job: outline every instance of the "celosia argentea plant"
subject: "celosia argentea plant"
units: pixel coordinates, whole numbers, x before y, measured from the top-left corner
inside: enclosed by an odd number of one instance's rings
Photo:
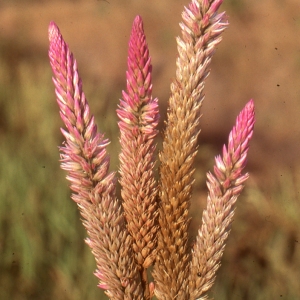
[[[159,157],[159,181],[155,180],[155,138],[158,132],[157,127],[159,121],[158,100],[152,97],[151,62],[140,15],[135,18],[129,42],[127,80],[127,89],[123,91],[118,110],[121,148],[119,178],[122,200],[116,197],[116,173],[109,173],[109,157],[105,151],[109,141],[98,131],[82,88],[82,83],[78,73],[76,61],[55,24],[51,22],[49,28],[50,49],[49,56],[54,75],[53,80],[61,117],[66,127],[61,130],[66,140],[61,148],[61,167],[68,172],[67,179],[71,182],[72,198],[78,205],[88,236],[86,241],[95,257],[97,267],[95,274],[99,279],[99,285],[110,299],[151,299],[154,295],[159,299],[206,299],[208,291],[214,282],[230,229],[236,201],[248,176],[243,172],[254,125],[254,105],[251,99],[236,118],[236,123],[229,135],[228,145],[223,147],[222,155],[215,157],[214,173],[207,173],[208,196],[206,208],[203,213],[202,224],[193,245],[189,245],[188,231],[190,220],[188,213],[193,185],[194,161],[198,150],[197,141],[200,132],[199,125],[205,80],[209,73],[209,67],[213,53],[221,40],[220,36],[228,24],[224,13],[216,13],[223,0],[194,0],[183,10],[181,23],[182,37],[177,39],[178,53],[176,77],[171,85],[171,91],[162,147]],[[148,282],[147,269],[153,265],[152,275],[155,282]]]

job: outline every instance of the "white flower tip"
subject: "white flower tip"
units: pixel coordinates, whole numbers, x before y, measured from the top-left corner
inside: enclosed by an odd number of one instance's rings
[[[250,99],[246,105],[246,108],[249,110],[253,111],[254,109],[254,103],[253,99]]]
[[[48,30],[49,41],[52,41],[59,33],[59,29],[57,25],[56,25],[54,21],[50,21],[49,25]]]

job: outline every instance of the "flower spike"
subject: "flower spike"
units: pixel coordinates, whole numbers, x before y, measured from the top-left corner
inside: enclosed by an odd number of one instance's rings
[[[129,44],[128,57],[128,69],[126,73],[127,83],[127,91],[123,91],[123,98],[120,103],[117,113],[120,119],[119,123],[121,151],[120,156],[120,174],[121,192],[128,230],[133,238],[133,247],[135,254],[136,261],[140,267],[146,293],[149,294],[146,270],[152,263],[156,255],[157,235],[158,224],[157,185],[153,175],[155,146],[154,139],[157,134],[157,125],[159,120],[159,116],[157,98],[152,99],[152,88],[151,77],[152,69],[151,60],[143,28],[142,18],[138,15],[133,23]]]
[[[250,141],[253,134],[254,122],[254,103],[251,99],[246,105],[237,118],[236,123],[229,135],[228,146],[223,146],[223,155],[215,157],[214,176],[211,172],[207,174],[208,197],[206,210],[204,210],[202,220],[202,226],[199,231],[192,252],[192,259],[190,263],[190,270],[189,283],[191,294],[191,299],[197,299],[210,289],[214,282],[215,278],[215,274],[220,265],[220,261],[225,248],[225,243],[229,234],[230,228],[234,214],[235,207],[234,205],[243,188],[243,184],[249,177],[248,173],[242,174],[245,164]]]
[[[153,273],[156,284],[155,295],[162,299],[189,299],[189,287],[188,282],[190,253],[188,243],[188,229],[190,221],[188,214],[192,190],[194,169],[193,164],[197,151],[197,139],[200,132],[199,123],[201,114],[200,110],[204,96],[203,92],[205,80],[208,76],[211,59],[217,45],[221,40],[220,35],[225,29],[227,24],[223,13],[217,15],[217,10],[222,2],[221,0],[211,1],[192,0],[182,14],[183,21],[180,25],[182,32],[182,38],[177,37],[178,53],[176,78],[171,85],[171,96],[169,100],[168,118],[164,135],[163,148],[160,154],[161,165],[160,170],[160,189],[159,194],[161,202],[159,220],[161,230],[158,236],[158,253]]]
[[[115,195],[116,178],[114,173],[108,173],[109,163],[109,157],[106,153],[106,148],[108,141],[103,135],[97,132],[97,128],[94,122],[94,118],[90,113],[89,105],[82,90],[82,84],[78,73],[76,60],[74,58],[55,23],[51,22],[49,26],[49,39],[50,43],[49,56],[51,65],[54,75],[53,80],[61,117],[67,128],[61,130],[65,138],[64,146],[60,147],[61,155],[61,167],[68,172],[67,178],[71,183],[70,187],[73,191],[72,198],[77,204],[83,218],[83,222],[88,234],[86,241],[96,259],[97,267],[95,274],[100,280],[99,287],[104,289],[109,298],[114,299],[141,299],[141,283],[140,278],[131,248],[132,242],[126,228],[120,204]],[[124,279],[130,280],[124,288]]]

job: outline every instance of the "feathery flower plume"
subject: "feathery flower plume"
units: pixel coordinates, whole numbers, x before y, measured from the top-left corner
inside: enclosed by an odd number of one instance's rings
[[[217,44],[221,41],[220,35],[228,25],[223,13],[217,15],[217,11],[223,0],[192,0],[189,5],[182,13],[183,21],[180,25],[182,32],[182,38],[177,38],[179,56],[177,62],[176,80],[171,84],[171,96],[169,101],[168,116],[164,136],[163,147],[160,157],[161,164],[160,171],[160,189],[159,194],[161,203],[160,207],[159,222],[161,230],[158,235],[158,253],[155,264],[153,274],[156,283],[155,294],[159,299],[189,299],[189,283],[188,285],[190,252],[188,248],[188,232],[189,222],[188,211],[190,204],[194,169],[193,164],[197,149],[197,139],[200,131],[199,127],[200,109],[204,96],[203,92],[204,82],[209,73],[209,65]]]
[[[109,163],[109,158],[106,152],[107,141],[102,134],[98,133],[93,117],[90,113],[90,109],[82,89],[82,83],[78,73],[76,61],[63,39],[57,26],[52,21],[49,26],[49,37],[50,43],[49,56],[51,65],[54,75],[53,80],[61,117],[66,127],[62,132],[66,140],[64,146],[60,148],[61,153],[61,167],[68,172],[67,179],[71,182],[72,198],[77,204],[83,218],[83,222],[88,234],[86,241],[96,259],[97,267],[95,274],[100,280],[99,287],[104,289],[110,299],[142,299],[142,291],[140,277],[132,250],[132,240],[126,228],[120,204],[115,195],[116,178],[114,173],[108,173]]]
[[[158,215],[157,196],[157,185],[153,173],[154,161],[153,157],[155,149],[154,139],[157,134],[157,126],[159,119],[158,106],[157,99],[152,99],[152,88],[151,77],[152,67],[145,36],[141,17],[137,16],[134,21],[129,43],[128,58],[128,71],[126,72],[127,84],[127,92],[123,91],[123,98],[120,103],[117,113],[120,119],[119,123],[121,151],[120,156],[120,183],[122,188],[121,192],[128,230],[133,238],[133,248],[135,253],[135,257],[141,271],[144,284],[146,291],[148,286],[146,270],[152,263],[155,257],[157,240],[157,219]]]
[[[230,228],[234,214],[235,207],[235,203],[243,188],[243,184],[249,177],[248,173],[241,174],[246,164],[246,159],[250,140],[253,134],[254,122],[254,104],[252,99],[246,105],[237,118],[236,123],[229,135],[228,146],[223,145],[223,155],[215,157],[214,176],[211,172],[207,174],[207,185],[209,190],[206,209],[203,213],[202,224],[192,251],[192,259],[190,263],[189,290],[191,294],[190,299],[196,299],[201,296],[210,289],[214,282],[215,278],[215,274],[220,265],[220,261],[225,248],[225,243],[229,234]]]

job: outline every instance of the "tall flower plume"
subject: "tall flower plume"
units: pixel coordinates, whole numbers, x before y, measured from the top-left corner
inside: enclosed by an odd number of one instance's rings
[[[114,173],[108,173],[109,163],[109,158],[106,152],[107,141],[102,134],[98,133],[93,117],[90,113],[89,105],[82,90],[82,83],[78,73],[76,61],[62,37],[57,26],[52,21],[49,26],[49,39],[50,43],[49,56],[51,65],[54,75],[53,80],[61,117],[66,127],[62,132],[65,138],[64,146],[60,148],[61,153],[61,167],[68,172],[67,179],[71,182],[72,198],[77,204],[83,218],[83,222],[88,234],[86,241],[96,259],[97,267],[95,274],[100,280],[99,287],[103,288],[108,296],[113,299],[142,299],[142,292],[140,276],[132,252],[132,240],[126,228],[120,204],[115,194],[116,179]]]
[[[128,58],[128,71],[126,72],[127,84],[127,92],[123,91],[123,98],[120,103],[117,113],[120,119],[119,126],[121,134],[120,139],[121,148],[120,161],[120,181],[122,189],[121,192],[128,229],[133,238],[133,248],[135,252],[136,261],[140,267],[145,288],[148,286],[146,278],[146,270],[152,263],[155,257],[157,238],[156,239],[158,210],[157,203],[157,185],[153,175],[153,170],[154,162],[153,157],[155,149],[154,139],[157,134],[157,126],[159,118],[157,98],[152,99],[152,90],[151,75],[152,69],[150,56],[144,33],[142,20],[140,16],[137,16],[134,21],[129,43]]]
[[[158,253],[153,274],[156,284],[155,294],[158,298],[167,299],[189,299],[189,290],[188,279],[190,254],[188,244],[188,233],[189,221],[188,212],[192,189],[194,168],[193,164],[197,149],[197,139],[200,131],[199,124],[201,103],[204,97],[203,90],[205,80],[209,73],[209,65],[217,44],[221,41],[220,35],[224,30],[227,24],[224,18],[224,13],[217,14],[217,11],[223,0],[207,1],[209,0],[193,0],[182,14],[183,21],[180,25],[182,30],[182,38],[177,37],[178,51],[176,78],[171,85],[171,96],[169,100],[169,104],[166,127],[164,135],[163,148],[160,154],[161,165],[160,170],[160,189],[159,193],[161,204],[159,220],[161,230],[158,236]]]
[[[225,243],[229,234],[231,223],[234,215],[235,203],[243,188],[243,184],[249,177],[248,173],[242,174],[246,161],[250,140],[253,134],[254,122],[254,104],[251,99],[237,117],[236,123],[229,135],[228,146],[223,146],[223,155],[215,157],[214,176],[211,172],[207,174],[208,197],[206,210],[203,211],[202,224],[192,251],[192,258],[190,265],[189,288],[191,292],[191,299],[197,299],[211,287],[215,279],[215,274],[220,265],[220,261],[225,247]]]

